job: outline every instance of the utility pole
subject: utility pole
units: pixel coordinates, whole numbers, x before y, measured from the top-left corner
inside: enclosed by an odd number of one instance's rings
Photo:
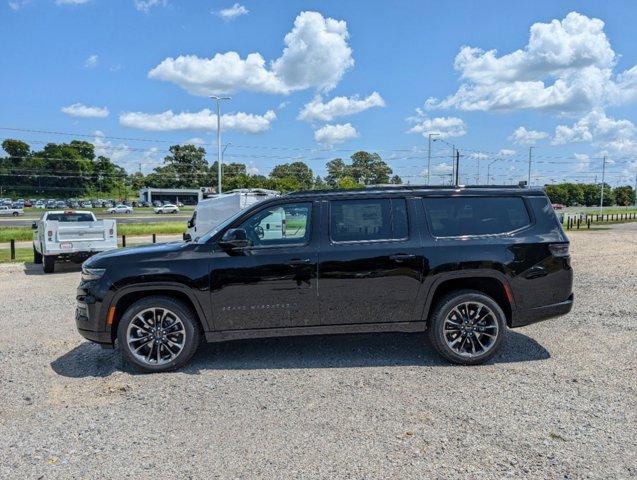
[[[221,134],[220,111],[220,100],[231,100],[231,97],[227,97],[211,96],[210,98],[216,101],[217,111],[217,146],[218,168],[218,186],[217,193],[220,194],[222,193],[222,162],[221,139]]]
[[[531,186],[531,177],[532,157],[532,149],[535,147],[531,146],[529,148],[528,173],[528,180],[527,187],[530,188]]]
[[[437,136],[440,134],[434,133],[429,133],[428,136],[428,152],[427,173],[427,183],[428,187],[430,184],[430,180],[431,160],[431,152],[432,136]]]
[[[487,185],[489,185],[490,179],[490,169],[491,165],[492,165],[500,159],[495,158],[493,161],[488,164],[487,171]]]
[[[634,193],[635,199],[634,204],[636,208],[637,206],[637,172],[635,175],[635,182]]]
[[[457,187],[459,184],[459,164],[460,154],[459,149],[456,149],[455,166],[455,186]]]
[[[600,205],[600,214],[604,213],[603,212],[603,208],[604,190],[605,167],[606,161],[606,156],[604,156],[603,158],[603,162],[602,179],[601,184]]]

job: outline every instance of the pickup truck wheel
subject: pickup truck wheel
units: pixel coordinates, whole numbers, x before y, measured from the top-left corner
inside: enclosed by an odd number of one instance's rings
[[[18,212],[13,212],[12,215],[17,217],[19,214]]]
[[[123,351],[125,358],[139,369],[146,372],[161,372],[176,369],[186,364],[196,351],[201,341],[201,335],[198,323],[194,315],[184,303],[169,297],[157,296],[150,296],[136,302],[128,308],[119,322],[117,336],[119,344]]]
[[[55,268],[55,264],[56,256],[52,255],[45,255],[43,258],[43,269],[45,273],[53,273]]]
[[[36,249],[34,245],[33,247],[34,263],[37,264],[42,264],[43,260],[42,258],[42,254],[40,254]]]
[[[460,290],[449,294],[442,298],[438,303],[428,325],[428,334],[430,341],[440,355],[451,362],[464,365],[474,365],[484,363],[494,356],[503,345],[506,333],[506,317],[500,306],[490,297],[480,292],[469,290]]]

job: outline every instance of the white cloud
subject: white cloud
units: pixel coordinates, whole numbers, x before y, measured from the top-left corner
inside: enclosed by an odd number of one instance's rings
[[[511,149],[502,149],[498,152],[498,156],[505,157],[512,156],[516,154],[516,151]]]
[[[574,170],[579,172],[582,171],[588,171],[589,169],[590,163],[590,159],[588,155],[584,154],[574,153],[574,157],[578,160],[578,162],[574,169]]]
[[[102,131],[96,130],[94,133],[95,137],[94,138],[93,144],[95,148],[95,156],[104,156],[110,158],[115,163],[120,163],[125,162],[128,156],[131,152],[130,148],[125,144],[114,145],[109,141],[105,139],[105,135]]]
[[[452,164],[446,162],[442,162],[433,166],[431,170],[432,175],[448,175],[452,173],[454,168]],[[427,167],[421,171],[420,175],[426,178],[427,174]]]
[[[99,62],[99,56],[96,54],[91,54],[85,61],[84,66],[87,68],[94,68],[98,66]]]
[[[194,55],[183,55],[176,58],[168,57],[149,72],[149,78],[173,82],[195,95],[209,95],[215,93],[228,93],[244,90],[257,92],[286,94],[295,91],[311,88],[327,91],[335,87],[347,69],[353,66],[352,51],[347,42],[348,34],[346,22],[323,17],[319,12],[302,12],[295,18],[294,27],[284,38],[285,47],[281,56],[268,64],[260,53],[250,53],[243,60],[237,52],[217,53],[211,58],[201,58]]]
[[[520,145],[534,145],[538,141],[547,138],[549,135],[545,132],[532,130],[528,130],[524,127],[520,125],[513,133],[509,138],[513,143]]]
[[[421,108],[416,108],[416,116],[408,117],[407,121],[415,125],[407,132],[421,134],[426,137],[431,133],[435,133],[442,138],[447,138],[464,136],[467,132],[467,127],[465,123],[462,119],[455,117],[445,117],[429,118]]]
[[[278,108],[279,109],[285,109],[288,105],[289,107],[290,102],[288,101],[283,101],[279,103]]]
[[[344,124],[333,124],[335,125],[328,124],[319,129],[314,132],[315,141],[324,144],[331,145],[344,142],[351,139],[357,138],[359,135],[356,129],[349,123]]]
[[[120,115],[119,121],[122,126],[150,131],[195,130],[211,131],[216,130],[216,113],[208,109],[204,109],[198,112],[187,112],[175,113],[171,110],[156,114],[152,114],[140,112],[125,112]],[[240,112],[221,115],[221,121],[222,129],[236,130],[248,133],[261,133],[270,129],[272,123],[276,118],[274,111],[268,110],[264,115],[250,114]]]
[[[89,2],[89,0],[55,0],[55,4],[58,5],[79,5],[84,4]]]
[[[71,116],[77,117],[92,118],[103,118],[108,117],[109,113],[108,108],[104,107],[88,106],[81,103],[76,103],[71,105],[60,108],[62,112]]]
[[[148,13],[153,7],[160,6],[165,6],[168,2],[165,0],[134,0],[134,5],[137,10],[143,13]]]
[[[567,113],[582,112],[620,99],[637,98],[637,66],[621,74],[614,80],[613,69],[616,63],[616,56],[604,31],[604,22],[572,11],[562,20],[553,20],[549,23],[536,23],[531,26],[528,44],[523,48],[499,57],[496,50],[485,51],[478,48],[462,47],[455,60],[455,69],[460,72],[462,82],[457,92],[441,101],[430,98],[426,104],[429,108],[446,108],[453,107],[463,110],[497,110],[544,109]]]
[[[477,160],[485,160],[489,158],[489,155],[479,152],[473,152],[468,155],[469,158]]]
[[[245,7],[237,2],[230,7],[219,10],[216,14],[225,21],[233,20],[238,17],[243,15],[247,15],[250,11]]]
[[[608,116],[601,110],[593,110],[571,126],[564,125],[560,125],[556,127],[554,136],[551,143],[554,145],[562,145],[567,143],[582,142],[594,142],[595,145],[619,151],[631,150],[631,142],[634,138],[637,130],[634,124],[628,120],[616,120]]]
[[[378,92],[374,92],[365,98],[360,99],[358,95],[350,97],[341,96],[335,97],[326,103],[323,103],[321,96],[317,96],[311,101],[305,105],[298,115],[298,119],[310,121],[317,120],[326,121],[330,121],[337,117],[351,115],[359,113],[374,107],[385,107],[385,102]]]
[[[189,139],[184,142],[184,144],[187,144],[199,146],[204,144],[206,143],[205,140],[199,137],[194,137],[190,139]]]
[[[246,173],[251,176],[259,175],[260,171],[257,167],[253,166],[247,166],[246,169]]]

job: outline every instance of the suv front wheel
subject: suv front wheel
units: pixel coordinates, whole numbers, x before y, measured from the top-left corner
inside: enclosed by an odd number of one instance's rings
[[[496,354],[503,344],[506,333],[506,317],[498,303],[490,297],[480,292],[469,290],[460,290],[444,296],[438,303],[428,325],[428,333],[431,343],[442,356],[451,362],[464,365],[474,365],[484,363]]]
[[[148,372],[162,372],[178,368],[187,363],[196,351],[201,341],[199,325],[192,311],[182,302],[169,297],[159,296],[151,296],[137,301],[126,310],[119,323],[117,336],[119,344],[126,359],[142,370]]]

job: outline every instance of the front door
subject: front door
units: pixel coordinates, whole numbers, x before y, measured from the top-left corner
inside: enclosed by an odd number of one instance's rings
[[[417,298],[422,282],[424,263],[421,243],[419,222],[415,221],[417,201],[403,198],[353,199],[327,201],[323,209],[324,225],[328,225],[327,231],[321,231],[321,247],[319,255],[319,299],[322,324],[348,324],[415,321],[420,319],[420,313],[416,311]]]
[[[217,248],[213,254],[211,274],[211,297],[215,330],[235,330],[303,326],[319,324],[317,296],[318,224],[316,220],[318,207],[312,202],[272,203],[259,210],[235,227],[245,228],[251,245],[238,251],[230,252]]]

